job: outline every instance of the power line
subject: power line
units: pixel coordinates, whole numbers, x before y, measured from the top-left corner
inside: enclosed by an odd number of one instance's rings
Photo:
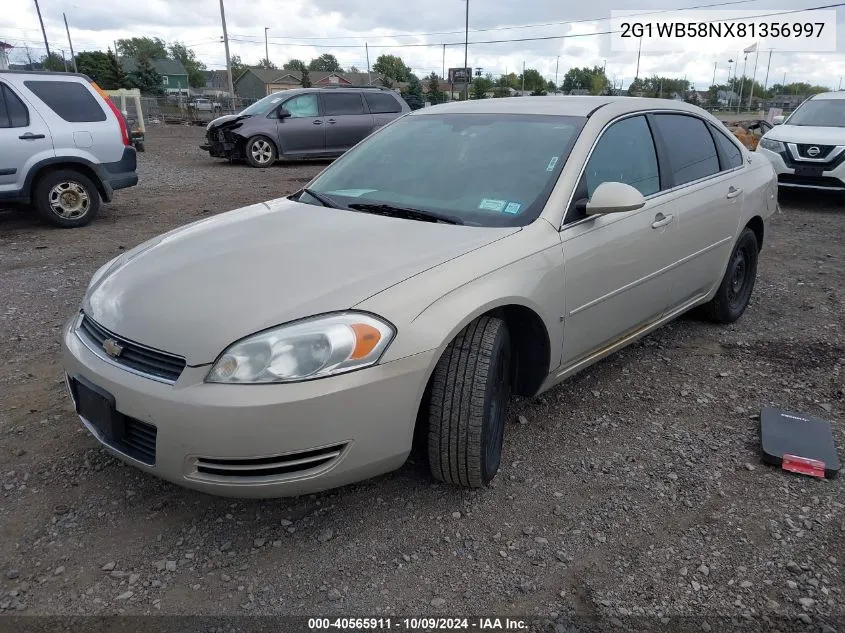
[[[437,35],[464,34],[464,30],[457,31],[447,31],[420,33],[404,33],[382,34],[374,36],[338,36],[330,37],[324,36],[289,38],[281,37],[269,38],[273,40],[325,40],[348,39],[361,39],[407,37],[419,37]],[[516,30],[585,23],[609,21],[611,17],[603,16],[604,17],[541,23],[535,23],[523,25],[469,29],[470,33]],[[752,3],[763,0],[732,0],[727,2],[722,2],[671,9],[635,13],[630,15],[636,17],[674,12]],[[249,38],[254,36],[233,34],[233,36]]]
[[[534,41],[546,41],[562,39],[570,39],[612,34],[624,32],[621,30],[608,30],[589,33],[529,37],[471,41],[471,45],[525,42]],[[378,44],[368,44],[370,48],[413,48],[455,46],[464,46],[464,42],[432,42],[428,43]],[[292,46],[331,49],[358,49],[363,48],[364,44],[317,44],[294,42],[271,42],[276,46]],[[845,2],[833,4],[767,13],[754,16],[754,19],[818,10],[835,8],[845,6]],[[710,20],[699,21],[703,23],[726,22],[749,19],[745,17],[740,18],[717,18]],[[246,39],[230,37],[230,40],[245,43],[255,44],[260,43]]]

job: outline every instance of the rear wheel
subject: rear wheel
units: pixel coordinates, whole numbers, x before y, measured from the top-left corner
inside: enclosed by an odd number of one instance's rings
[[[74,170],[58,170],[49,173],[39,179],[33,191],[33,203],[38,213],[46,220],[58,226],[66,228],[74,228],[86,225],[92,221],[99,211],[100,203],[99,193],[93,182],[86,176]]]
[[[507,408],[511,391],[511,351],[510,338],[505,322],[497,318],[483,315],[463,329],[447,348],[439,361],[432,378],[429,406],[428,452],[431,471],[436,479],[459,486],[477,488],[485,486],[495,477],[500,465]]]
[[[255,136],[248,140],[245,147],[245,152],[246,158],[249,164],[254,167],[265,168],[270,166],[276,161],[276,150],[275,146],[271,140],[264,136]]]
[[[727,269],[718,290],[712,300],[703,306],[704,313],[708,319],[714,322],[726,324],[731,323],[739,319],[746,309],[752,294],[756,279],[757,265],[759,249],[757,239],[753,231],[749,228],[745,228],[738,239],[730,258]]]

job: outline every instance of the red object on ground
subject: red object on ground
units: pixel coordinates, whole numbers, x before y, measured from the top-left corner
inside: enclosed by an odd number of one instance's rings
[[[785,454],[782,459],[782,469],[792,472],[820,478],[825,478],[825,463],[821,461],[793,455]]]

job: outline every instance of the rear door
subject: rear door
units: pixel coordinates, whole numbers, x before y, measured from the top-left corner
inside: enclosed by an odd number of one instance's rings
[[[361,93],[329,90],[320,93],[326,124],[326,150],[330,153],[343,153],[371,133],[374,127],[373,116],[365,107],[364,101]]]
[[[21,97],[10,84],[0,81],[0,149],[0,198],[17,196],[22,189],[27,174],[34,164],[41,160],[55,156],[50,131],[43,119],[36,110]]]
[[[673,285],[669,309],[680,308],[707,293],[720,279],[732,247],[741,215],[744,196],[741,181],[744,166],[741,152],[731,140],[700,118],[686,114],[655,113],[653,117],[655,132],[663,146],[663,158],[669,172],[673,212],[678,218],[678,249],[683,258],[671,275]]]
[[[295,96],[282,103],[281,108],[291,116],[276,119],[277,137],[281,154],[287,156],[318,156],[325,153],[325,129],[324,118],[320,116],[320,104],[316,93],[303,93]]]
[[[88,81],[80,77],[64,77],[60,80],[46,76],[23,80],[23,86],[28,93],[27,98],[42,103],[38,107],[52,133],[54,147],[59,155],[77,156],[95,163],[111,163],[120,161],[123,157],[124,149],[120,124],[111,110],[102,100]]]
[[[366,91],[364,94],[365,100],[373,117],[374,130],[390,122],[402,114],[402,107],[399,101],[389,93],[382,91]]]

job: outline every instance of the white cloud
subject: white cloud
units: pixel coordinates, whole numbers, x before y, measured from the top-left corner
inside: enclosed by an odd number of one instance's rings
[[[382,53],[399,54],[419,76],[441,70],[445,60],[447,67],[463,65],[464,0],[285,0],[225,0],[231,52],[252,64],[264,57],[264,27],[270,27],[270,58],[279,65],[293,56],[308,60],[324,52],[332,52],[344,66],[366,67],[365,41],[369,43],[370,64]],[[470,29],[469,65],[495,74],[521,71],[523,62],[553,80],[559,55],[559,81],[570,66],[606,65],[608,76],[628,85],[636,73],[636,53],[611,52],[610,37],[596,34],[609,29],[610,9],[634,12],[652,12],[709,4],[715,0],[686,0],[683,4],[662,0],[644,6],[631,0],[553,3],[543,0],[492,3],[487,0],[470,0]],[[50,47],[70,55],[61,12],[67,12],[76,51],[107,48],[118,38],[147,35],[186,42],[210,68],[226,67],[217,0],[150,0],[126,2],[106,10],[100,0],[40,0]],[[689,79],[700,89],[706,88],[712,80],[715,61],[717,82],[726,80],[729,60],[738,53],[716,45],[709,52],[643,53],[640,62],[640,76],[655,74]],[[769,83],[800,80],[836,87],[845,71],[845,60],[841,54],[775,53],[772,60]],[[19,59],[27,45],[38,58],[45,52],[34,3],[17,1],[4,8],[0,39],[18,47],[11,56]],[[822,5],[814,0],[756,0],[727,8],[765,9],[773,12]],[[504,43],[472,44],[480,41],[570,35],[566,38]],[[757,79],[763,81],[769,55],[763,52],[758,62]],[[433,35],[392,37],[395,33],[438,33]],[[502,28],[529,24],[556,23],[534,28]],[[746,73],[752,74],[754,54],[750,54]],[[845,31],[840,23],[837,30],[840,37]],[[292,42],[312,44],[308,46],[293,46]],[[426,43],[427,47],[400,46]]]

